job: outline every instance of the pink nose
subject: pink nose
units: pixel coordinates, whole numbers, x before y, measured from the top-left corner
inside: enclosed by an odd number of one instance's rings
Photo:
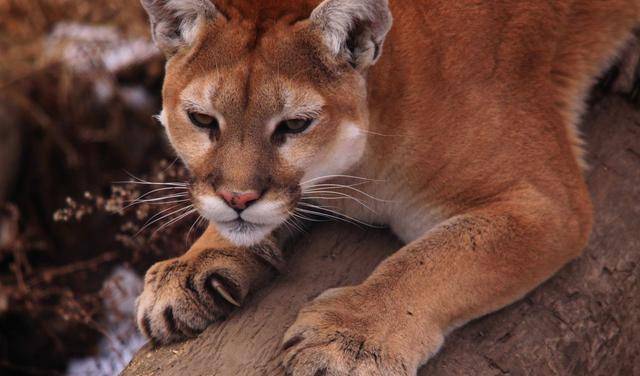
[[[260,194],[256,191],[236,192],[231,192],[224,190],[219,190],[218,194],[229,206],[236,210],[243,210],[245,209],[260,198]]]

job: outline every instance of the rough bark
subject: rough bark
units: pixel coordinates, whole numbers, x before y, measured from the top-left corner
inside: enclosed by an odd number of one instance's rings
[[[556,276],[520,301],[496,313],[475,321],[451,334],[441,352],[420,371],[420,375],[640,375],[640,344],[636,341],[640,332],[640,286],[638,282],[640,258],[640,113],[621,98],[607,98],[595,106],[585,124],[590,153],[591,169],[587,174],[596,210],[596,223],[591,241],[583,256],[566,267]],[[153,349],[149,346],[143,348],[125,371],[125,375],[280,375],[278,351],[282,334],[292,322],[301,306],[327,288],[356,283],[364,279],[383,258],[399,247],[399,242],[385,232],[361,231],[336,224],[317,227],[297,245],[288,271],[265,289],[257,293],[227,321],[212,326],[197,339],[168,347]]]

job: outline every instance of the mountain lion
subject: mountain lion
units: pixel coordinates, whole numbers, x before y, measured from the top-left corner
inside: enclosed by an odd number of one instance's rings
[[[146,274],[144,291],[138,301],[137,319],[143,334],[161,344],[196,335],[213,322],[221,319],[283,267],[284,228],[325,217],[389,227],[406,245],[387,259],[362,284],[328,290],[303,309],[283,339],[283,367],[292,375],[412,375],[439,350],[447,333],[471,320],[504,307],[528,293],[581,253],[592,227],[592,208],[583,176],[585,165],[577,128],[590,87],[632,39],[632,31],[640,22],[640,0],[457,0],[261,0],[141,0],[151,20],[154,41],[168,58],[161,116],[169,140],[192,174],[189,190],[195,209],[210,222],[207,230],[184,256],[156,264]]]

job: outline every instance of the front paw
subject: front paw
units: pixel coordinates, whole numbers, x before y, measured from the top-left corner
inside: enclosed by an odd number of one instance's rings
[[[242,253],[217,250],[205,250],[195,256],[187,254],[182,257],[157,263],[146,273],[144,289],[137,302],[137,323],[142,333],[156,343],[164,344],[195,336],[213,322],[222,319],[243,301],[248,292],[263,273],[264,265],[255,258]]]
[[[294,376],[337,375],[355,375],[359,376],[370,375],[416,375],[419,360],[415,357],[416,352],[409,349],[410,342],[398,326],[398,322],[384,312],[384,307],[374,304],[355,287],[327,291],[301,311],[296,321],[285,335],[283,349],[283,365],[287,373]]]

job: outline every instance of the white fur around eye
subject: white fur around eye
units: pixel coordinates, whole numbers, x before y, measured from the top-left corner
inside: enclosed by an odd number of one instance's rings
[[[366,133],[355,123],[347,122],[340,125],[340,132],[330,145],[311,153],[305,151],[302,145],[299,151],[295,142],[290,142],[284,145],[281,149],[280,154],[288,163],[304,172],[304,175],[301,181],[306,181],[320,177],[345,173],[357,163],[363,156],[366,146]]]
[[[180,129],[175,129],[169,125],[166,129],[168,137],[174,149],[180,157],[188,166],[206,157],[213,144],[208,133],[202,131],[190,125],[190,121],[188,119],[184,122],[189,124],[189,128],[184,128],[184,125],[177,127],[183,127]]]
[[[203,160],[211,152],[211,148],[215,146],[209,134],[201,129],[197,129],[190,120],[187,112],[191,110],[215,117],[218,122],[220,129],[224,131],[226,124],[224,117],[213,107],[212,100],[217,92],[221,81],[219,74],[213,73],[194,80],[179,94],[181,104],[171,109],[170,115],[165,108],[157,118],[165,127],[169,139],[174,149],[183,161],[189,166],[193,165]]]
[[[222,78],[219,73],[213,72],[197,79],[196,79],[183,89],[180,95],[181,102],[188,107],[199,112],[218,116],[220,121],[223,122],[220,115],[212,105],[212,99],[215,98],[220,89],[222,82]]]
[[[294,85],[287,82],[280,85],[284,87],[281,94],[284,102],[283,108],[281,113],[270,120],[267,124],[267,135],[271,135],[282,121],[294,119],[316,119],[320,118],[322,110],[325,104],[324,100],[320,94],[311,89],[294,89]]]

